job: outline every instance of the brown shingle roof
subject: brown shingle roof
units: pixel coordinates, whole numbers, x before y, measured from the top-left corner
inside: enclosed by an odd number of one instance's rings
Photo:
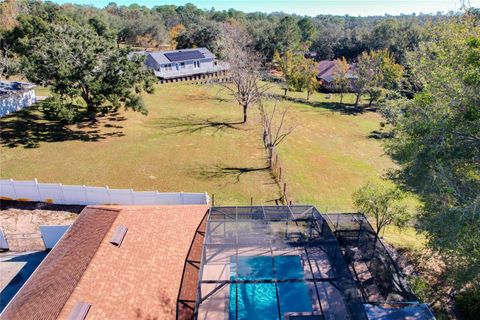
[[[317,69],[318,71],[317,78],[323,80],[327,82],[330,82],[334,80],[335,73],[337,72],[338,68],[336,61],[327,60],[323,60],[318,63]],[[350,64],[349,67],[349,72],[348,76],[351,78],[353,77],[353,73],[355,68],[355,64]]]
[[[87,207],[70,229],[76,232],[70,232],[57,245],[28,282],[28,286],[22,288],[4,314],[4,319],[55,319],[67,319],[77,301],[83,301],[91,305],[86,319],[169,319],[175,317],[176,303],[180,287],[185,260],[197,228],[208,210],[208,205],[192,205],[190,206],[156,206],[104,207]],[[120,247],[111,244],[110,240],[118,224],[124,225],[129,229]],[[94,257],[88,257],[93,251]]]
[[[56,319],[87,268],[104,237],[111,227],[118,214],[118,210],[109,210],[85,208],[74,223],[54,249],[50,253],[3,312],[1,319],[33,319],[37,320],[48,319]]]

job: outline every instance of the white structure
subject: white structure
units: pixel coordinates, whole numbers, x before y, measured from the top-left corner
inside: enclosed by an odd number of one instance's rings
[[[135,191],[131,189],[111,189],[107,187],[99,187],[72,185],[64,185],[56,183],[38,183],[36,179],[28,181],[18,181],[12,179],[8,180],[0,180],[0,199],[6,199],[26,201],[36,201],[60,204],[91,205],[181,205],[186,204],[197,205],[210,203],[208,193],[161,192],[155,191]]]
[[[7,115],[12,112],[17,111],[23,108],[31,106],[32,104],[36,102],[36,98],[33,84],[29,83],[18,82],[0,81],[0,117]]]
[[[136,52],[132,54],[140,54],[146,56],[146,64],[149,69],[153,69],[156,76],[161,79],[170,79],[186,77],[198,75],[211,74],[220,74],[225,72],[228,68],[225,63],[222,63],[216,59],[215,55],[205,48],[193,48],[191,49],[185,49],[169,51],[141,52]]]
[[[52,249],[61,238],[71,225],[41,225],[39,226],[43,241],[46,249]]]

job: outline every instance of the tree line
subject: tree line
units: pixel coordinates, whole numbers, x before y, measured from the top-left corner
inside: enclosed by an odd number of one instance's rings
[[[283,53],[289,50],[315,51],[320,59],[332,59],[344,57],[348,60],[355,59],[360,53],[370,50],[388,49],[399,63],[404,62],[406,51],[415,47],[426,35],[423,27],[430,22],[446,19],[444,15],[415,15],[360,17],[321,15],[314,17],[305,17],[280,13],[246,13],[233,9],[221,11],[213,9],[207,10],[201,9],[192,4],[188,4],[180,6],[170,5],[155,6],[151,8],[134,4],[127,6],[118,5],[113,2],[103,8],[68,4],[61,7],[49,2],[42,3],[30,0],[7,0],[2,5],[3,15],[8,17],[3,18],[2,29],[7,29],[16,23],[15,16],[27,12],[36,6],[43,6],[47,11],[60,10],[62,14],[81,24],[95,19],[114,33],[117,43],[129,43],[144,47],[161,47],[180,48],[205,46],[217,54],[222,54],[217,42],[223,22],[235,22],[243,25],[253,40],[253,46],[266,60],[271,61],[276,51]]]

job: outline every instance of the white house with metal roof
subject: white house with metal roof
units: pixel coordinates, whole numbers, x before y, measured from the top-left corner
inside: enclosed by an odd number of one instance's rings
[[[227,65],[217,60],[215,55],[206,48],[192,48],[190,49],[184,49],[168,51],[142,52],[137,52],[134,54],[142,54],[146,56],[146,60],[145,62],[148,68],[154,70],[155,75],[161,79],[171,79],[187,77],[199,75],[212,74],[220,74],[224,72],[228,69]]]

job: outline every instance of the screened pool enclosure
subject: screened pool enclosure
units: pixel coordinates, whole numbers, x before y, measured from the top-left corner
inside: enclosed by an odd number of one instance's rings
[[[195,317],[201,319],[366,319],[362,298],[344,260],[335,236],[319,212],[313,206],[260,206],[256,207],[213,207],[210,212],[207,223],[201,260],[195,308]]]

